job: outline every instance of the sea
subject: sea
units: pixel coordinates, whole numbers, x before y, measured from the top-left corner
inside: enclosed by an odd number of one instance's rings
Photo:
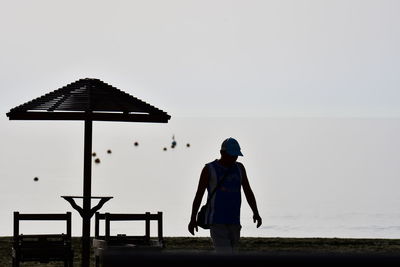
[[[218,158],[221,143],[225,138],[234,137],[239,141],[244,155],[238,159],[245,167],[263,221],[261,227],[257,228],[253,221],[251,210],[243,193],[241,213],[242,237],[326,237],[349,238],[400,238],[400,118],[334,118],[208,117],[172,117],[168,124],[115,122],[93,122],[92,196],[113,196],[100,212],[125,213],[163,212],[163,236],[191,236],[187,229],[190,217],[192,204],[201,171],[205,164]],[[83,167],[84,123],[77,121],[9,121],[4,117],[0,122],[1,128],[0,137],[0,236],[9,236],[13,235],[13,212],[30,213],[55,213],[72,212],[72,236],[80,236],[82,231],[82,221],[79,215],[61,196],[83,196]],[[63,222],[21,222],[21,233],[48,233],[66,231]],[[111,234],[144,234],[144,222],[117,222],[111,226]],[[209,236],[209,232],[200,228],[195,236]],[[156,234],[156,224],[152,222],[152,234]],[[96,205],[98,200],[93,198],[92,205]],[[94,220],[92,220],[92,235],[94,232]],[[177,146],[172,147],[173,140]]]

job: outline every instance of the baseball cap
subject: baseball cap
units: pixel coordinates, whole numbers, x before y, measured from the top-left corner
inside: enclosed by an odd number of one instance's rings
[[[228,154],[232,156],[243,156],[242,152],[241,154],[241,149],[237,140],[231,137],[224,140],[221,146],[221,151],[225,151]]]

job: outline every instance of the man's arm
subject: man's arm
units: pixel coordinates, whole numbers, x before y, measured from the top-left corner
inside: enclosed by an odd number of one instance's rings
[[[259,214],[254,194],[250,186],[247,176],[246,171],[243,165],[239,164],[241,168],[242,174],[242,185],[245,196],[249,205],[253,212],[253,219],[256,224],[257,221],[257,228],[261,226],[262,222],[262,219]]]
[[[196,222],[197,213],[201,204],[202,199],[205,191],[208,185],[210,175],[207,167],[205,166],[202,171],[200,177],[198,186],[196,194],[194,200],[193,200],[191,217],[190,222],[188,226],[188,229],[191,234],[194,235],[194,230],[198,231],[197,220]]]

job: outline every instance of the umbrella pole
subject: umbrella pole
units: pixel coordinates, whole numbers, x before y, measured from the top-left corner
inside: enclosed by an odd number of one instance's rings
[[[84,172],[83,195],[83,206],[82,229],[82,267],[89,267],[90,263],[90,230],[91,208],[91,171],[92,163],[91,165],[92,149],[92,120],[85,120],[85,125],[84,148]]]

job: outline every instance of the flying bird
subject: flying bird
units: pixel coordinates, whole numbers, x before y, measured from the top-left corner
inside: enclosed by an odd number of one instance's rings
[[[172,141],[173,139],[171,146],[171,148],[175,148],[177,144],[176,140],[175,142],[175,137],[173,134]]]

